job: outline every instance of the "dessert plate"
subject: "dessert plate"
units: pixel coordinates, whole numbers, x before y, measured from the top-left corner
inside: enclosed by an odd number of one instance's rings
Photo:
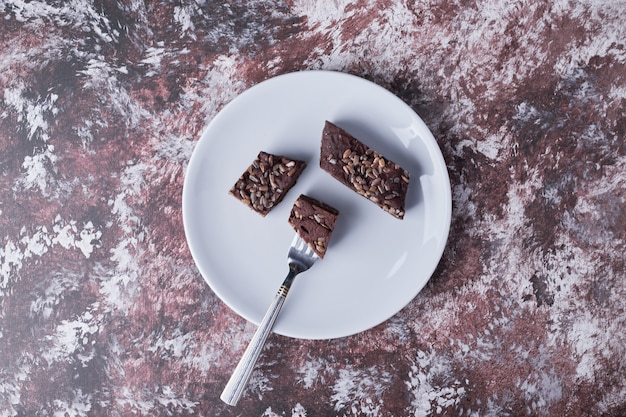
[[[445,162],[434,137],[418,115],[405,103],[385,89],[359,77],[333,71],[305,71],[278,76],[251,87],[226,105],[210,123],[197,143],[188,165],[183,190],[183,221],[189,248],[200,272],[214,293],[234,311],[249,321],[258,324],[287,273],[285,261],[294,232],[287,221],[294,201],[302,193],[323,201],[339,210],[340,214],[325,258],[295,280],[273,332],[294,338],[323,339],[343,337],[366,330],[387,320],[409,303],[430,279],[444,251],[451,222],[451,189]],[[397,219],[337,181],[319,167],[321,133],[326,120],[332,121],[377,151],[406,168],[411,174],[404,221]],[[261,150],[307,161],[308,165],[285,199],[264,218],[227,193]]]

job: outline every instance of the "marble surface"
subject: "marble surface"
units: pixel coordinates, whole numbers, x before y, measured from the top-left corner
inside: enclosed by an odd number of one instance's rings
[[[0,416],[167,416],[621,416],[626,415],[626,148],[626,26],[624,1],[464,1],[344,0],[160,1],[1,1],[0,45]],[[453,212],[450,236],[442,260],[425,289],[397,315],[373,329],[348,337],[317,342],[272,335],[243,398],[236,408],[223,404],[218,397],[255,328],[226,307],[203,281],[188,250],[182,223],[181,197],[186,165],[203,130],[226,103],[254,84],[279,74],[310,69],[334,70],[361,76],[390,90],[419,113],[433,133],[446,159],[452,186]]]

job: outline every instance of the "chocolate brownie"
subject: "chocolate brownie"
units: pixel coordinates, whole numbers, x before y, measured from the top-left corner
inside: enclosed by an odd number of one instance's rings
[[[290,224],[300,236],[320,258],[323,258],[326,252],[331,235],[334,229],[335,223],[339,213],[336,209],[320,201],[305,195],[300,195],[293,205],[289,219]]]
[[[361,195],[375,203],[396,218],[403,219],[405,214],[405,202],[409,179],[409,172],[396,163],[386,158],[331,122],[326,121],[321,141],[320,167],[329,173],[336,179]]]
[[[260,214],[265,217],[272,208],[282,201],[289,189],[293,187],[307,164],[303,161],[291,159],[284,156],[271,154],[261,151],[249,167],[240,177],[230,190],[229,193]]]

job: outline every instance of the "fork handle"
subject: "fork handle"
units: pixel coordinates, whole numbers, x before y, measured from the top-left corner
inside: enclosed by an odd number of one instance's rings
[[[269,335],[284,303],[294,277],[298,273],[290,269],[289,274],[279,289],[257,329],[243,355],[225,387],[220,397],[222,401],[232,406],[236,405],[240,398],[248,382],[258,358]]]

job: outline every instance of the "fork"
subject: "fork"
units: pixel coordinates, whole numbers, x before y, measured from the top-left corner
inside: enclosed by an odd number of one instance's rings
[[[306,271],[320,258],[296,232],[288,252],[289,271],[263,318],[238,364],[221,394],[220,399],[231,406],[236,405],[240,398],[248,382],[258,358],[278,316],[295,277],[300,273]]]

